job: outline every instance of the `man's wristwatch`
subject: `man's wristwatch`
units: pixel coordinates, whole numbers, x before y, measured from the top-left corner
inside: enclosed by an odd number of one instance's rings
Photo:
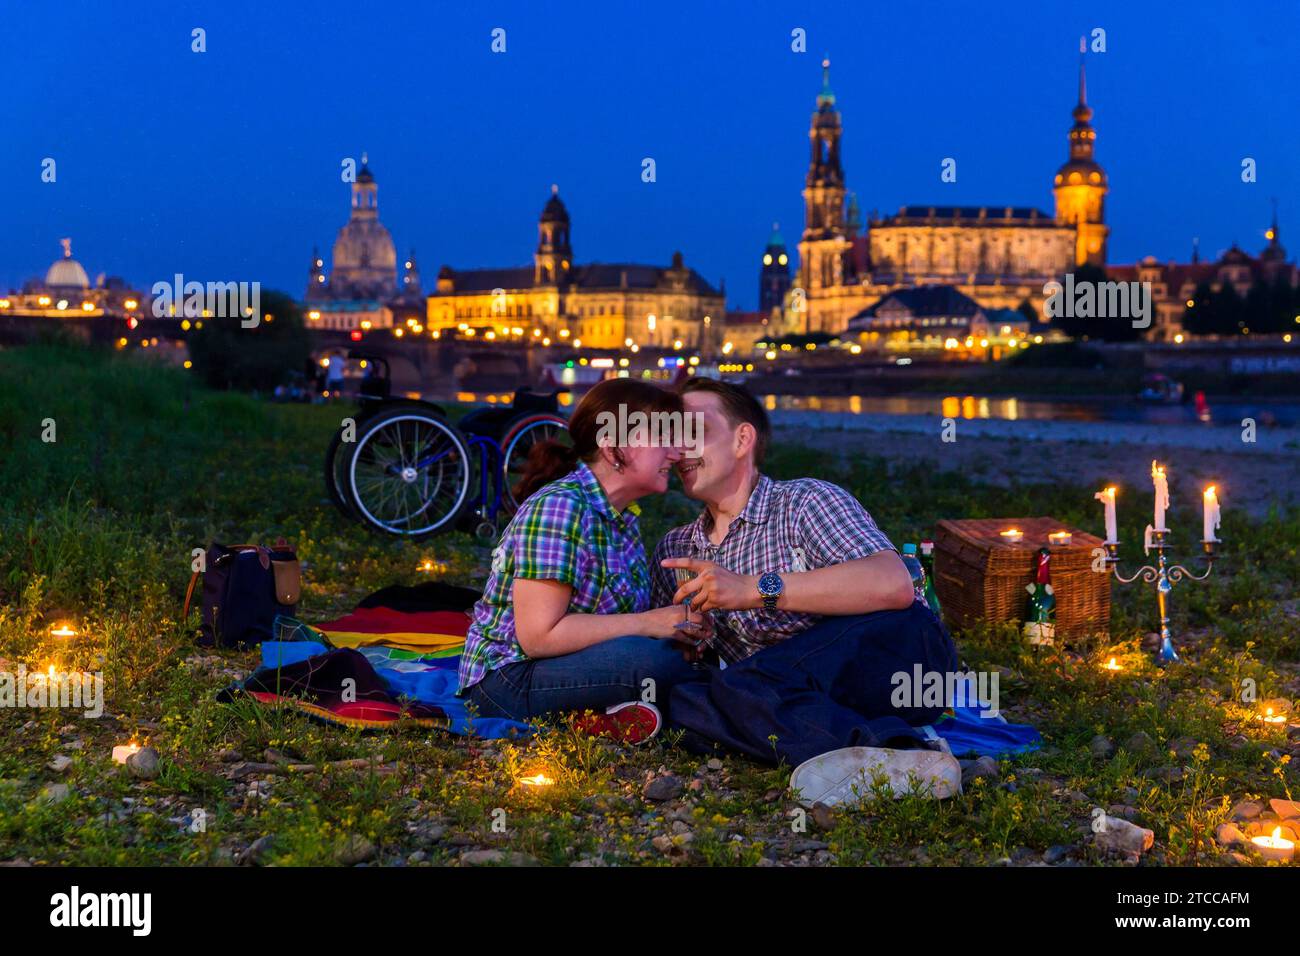
[[[757,585],[762,601],[763,608],[770,611],[776,609],[776,602],[783,592],[784,588],[784,582],[780,575],[775,572],[767,572],[760,576]]]

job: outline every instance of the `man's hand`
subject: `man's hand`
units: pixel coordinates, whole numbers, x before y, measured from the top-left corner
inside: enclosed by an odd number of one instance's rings
[[[761,597],[757,589],[757,577],[736,574],[713,562],[684,558],[667,558],[660,563],[666,568],[682,568],[695,572],[695,577],[678,588],[673,597],[673,603],[679,604],[690,599],[693,611],[707,611],[715,609],[732,611],[754,608],[761,604]]]

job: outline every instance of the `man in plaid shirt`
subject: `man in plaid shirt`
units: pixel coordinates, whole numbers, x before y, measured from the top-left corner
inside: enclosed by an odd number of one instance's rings
[[[775,481],[759,472],[771,429],[761,405],[745,389],[713,380],[692,377],[682,389],[687,413],[699,413],[704,425],[699,455],[689,455],[676,465],[686,493],[706,506],[696,521],[666,533],[651,562],[653,605],[688,602],[711,626],[710,644],[724,665],[707,682],[678,686],[671,692],[673,722],[693,734],[761,759],[783,758],[797,763],[834,749],[917,741],[921,736],[913,727],[936,720],[943,708],[893,705],[894,674],[911,674],[914,666],[947,674],[958,666],[951,638],[924,601],[896,550],[860,503],[843,488],[815,478]],[[692,578],[679,586],[678,569]]]

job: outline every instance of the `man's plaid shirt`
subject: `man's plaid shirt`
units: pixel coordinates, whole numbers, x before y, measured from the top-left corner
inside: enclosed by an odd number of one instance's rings
[[[678,586],[672,569],[663,568],[659,562],[670,557],[686,557],[713,562],[736,574],[757,576],[770,571],[784,573],[812,570],[896,549],[856,498],[836,485],[810,477],[780,482],[761,475],[744,509],[731,524],[721,544],[714,546],[707,535],[713,523],[707,507],[693,523],[672,529],[659,541],[652,563],[652,605],[657,607],[669,603]],[[716,633],[715,646],[722,660],[732,663],[809,628],[821,618],[817,615],[759,608],[742,611],[712,611]]]
[[[491,670],[528,658],[517,641],[512,595],[515,578],[555,580],[573,587],[568,613],[625,614],[649,610],[650,582],[644,545],[633,510],[616,512],[595,475],[581,462],[573,472],[549,484],[529,497],[510,521],[493,556],[493,566],[481,600],[475,606],[459,670],[460,692],[479,682]]]

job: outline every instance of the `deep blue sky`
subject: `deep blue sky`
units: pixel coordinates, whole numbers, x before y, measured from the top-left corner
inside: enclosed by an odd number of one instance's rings
[[[714,283],[725,276],[731,305],[755,308],[758,260],[773,219],[793,248],[800,231],[809,121],[826,52],[845,127],[843,154],[848,180],[866,212],[913,204],[1051,205],[1051,176],[1066,156],[1080,35],[1100,25],[1107,32],[1107,53],[1087,57],[1100,161],[1109,172],[1110,261],[1188,256],[1193,235],[1212,256],[1236,240],[1253,253],[1262,246],[1272,195],[1279,199],[1283,241],[1300,254],[1300,12],[1293,0],[1251,4],[1191,2],[816,3],[563,3],[123,2],[7,3],[0,21],[0,175],[8,187],[0,204],[0,288],[45,270],[66,234],[91,276],[105,270],[145,287],[178,271],[196,280],[257,280],[301,294],[313,244],[327,253],[348,212],[339,161],[367,149],[380,186],[380,212],[402,254],[415,247],[427,287],[443,262],[462,267],[529,263],[537,216],[554,181],[570,209],[577,260],[668,262],[675,249]],[[1239,165],[1246,155],[1258,160],[1259,182],[1243,185]],[[958,183],[940,183],[940,161],[958,158]],[[206,28],[208,53],[190,53],[190,29]],[[791,53],[790,30],[807,29],[808,53]],[[490,53],[490,30],[507,29],[507,53]],[[41,159],[57,159],[58,183],[40,182]],[[641,159],[656,159],[658,182],[640,181]]]

